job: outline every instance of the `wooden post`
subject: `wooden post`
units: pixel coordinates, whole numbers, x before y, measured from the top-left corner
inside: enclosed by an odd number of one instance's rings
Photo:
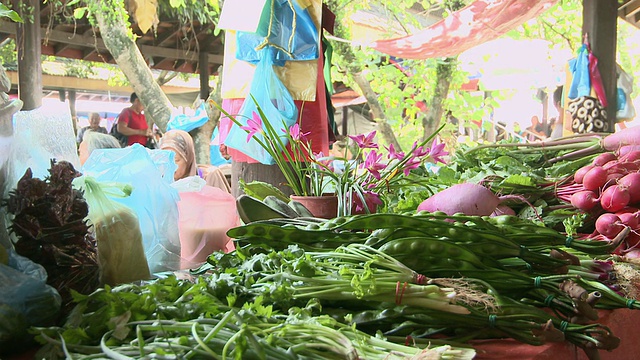
[[[210,72],[209,74],[208,57],[208,53],[201,48],[199,54],[199,68],[200,90],[200,98],[205,100],[209,98],[210,91],[209,82]]]
[[[608,103],[607,110],[609,125],[609,131],[614,133],[615,129],[617,102],[616,59],[617,23],[618,1],[614,0],[583,0],[583,23],[582,30],[590,43],[593,54],[598,58],[598,68],[601,75]]]
[[[77,135],[78,128],[77,130],[78,123],[77,122],[76,99],[76,91],[74,90],[69,90],[68,94],[69,102],[69,107],[74,131]]]
[[[19,98],[24,102],[22,110],[32,110],[42,106],[42,94],[43,90],[42,79],[41,56],[40,2],[40,0],[32,0],[22,1],[14,0],[14,7],[24,20],[24,23],[17,23],[17,32],[16,37],[18,60],[18,90]]]

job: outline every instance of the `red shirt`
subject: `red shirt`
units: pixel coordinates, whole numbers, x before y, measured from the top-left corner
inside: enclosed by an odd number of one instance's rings
[[[123,109],[118,118],[118,122],[122,122],[123,124],[127,124],[129,128],[134,129],[140,129],[144,130],[148,129],[148,125],[146,121],[145,115],[141,113],[137,113],[130,108]],[[135,143],[138,143],[144,146],[147,144],[147,137],[143,135],[128,135],[128,141],[127,145],[131,145]]]

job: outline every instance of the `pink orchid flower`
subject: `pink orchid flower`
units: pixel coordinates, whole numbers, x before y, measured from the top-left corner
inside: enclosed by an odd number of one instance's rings
[[[259,115],[255,112],[253,112],[252,117],[252,119],[249,119],[246,126],[241,126],[241,129],[246,131],[248,132],[247,141],[248,143],[252,137],[257,133],[262,133],[263,131],[263,125],[262,120]]]
[[[297,123],[290,127],[288,132],[291,138],[295,141],[305,140],[306,136],[310,134],[310,132],[302,132],[300,128],[298,123]],[[281,130],[286,133],[287,133],[287,131],[283,129]]]
[[[366,169],[378,180],[381,178],[379,171],[387,167],[385,164],[381,163],[382,155],[383,154],[379,154],[374,150],[367,154],[365,161],[361,166]]]
[[[368,207],[370,211],[373,211],[377,205],[382,205],[383,203],[378,194],[374,192],[370,191],[363,191],[363,196]],[[353,202],[355,205],[355,211],[360,212],[364,210],[364,206],[360,197],[352,194],[354,198],[353,197]]]
[[[361,134],[354,136],[349,135],[349,139],[350,138],[354,141],[355,141],[359,148],[364,149],[370,148],[377,149],[378,149],[378,144],[372,141],[376,134],[375,130],[365,135]]]
[[[390,144],[389,147],[385,148],[388,150],[388,159],[395,159],[400,160],[404,158],[405,154],[404,152],[396,152],[393,144]]]
[[[403,172],[405,176],[408,176],[411,170],[417,168],[421,165],[422,161],[416,156],[412,156],[406,163],[403,168]]]
[[[441,158],[449,154],[447,151],[444,151],[445,144],[443,143],[438,144],[436,140],[434,140],[429,151],[429,155],[436,163],[439,162],[445,164],[445,161]]]

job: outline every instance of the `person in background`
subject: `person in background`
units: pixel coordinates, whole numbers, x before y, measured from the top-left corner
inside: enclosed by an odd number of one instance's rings
[[[535,141],[540,140],[546,138],[546,135],[543,130],[543,126],[539,119],[538,115],[534,115],[531,119],[531,126],[527,127],[526,136],[529,141]]]
[[[555,139],[559,138],[563,136],[563,123],[565,115],[565,111],[562,105],[563,87],[564,86],[560,86],[555,89],[553,96],[554,105],[559,115],[555,118],[551,119],[550,124],[551,131],[550,136],[551,139]]]
[[[186,131],[180,130],[170,130],[163,135],[159,144],[159,148],[163,150],[172,150],[175,154],[175,162],[178,167],[174,175],[174,182],[187,177],[197,175],[204,179],[207,185],[217,187],[227,192],[231,192],[230,185],[221,170],[214,166],[206,166],[200,167],[196,164],[194,143],[192,138]]]
[[[84,136],[82,142],[80,143],[78,151],[79,155],[80,164],[83,165],[89,157],[93,150],[100,149],[121,148],[119,141],[111,135],[93,131],[89,129]]]
[[[130,97],[131,106],[122,110],[118,117],[117,126],[117,131],[128,137],[127,145],[131,145],[137,143],[146,146],[149,138],[153,136],[152,130],[148,126],[144,113],[144,106],[140,101],[136,93],[132,93]]]
[[[89,125],[82,128],[78,131],[77,138],[76,140],[79,145],[83,140],[85,133],[89,130],[100,133],[107,134],[107,128],[100,126],[101,118],[99,114],[92,111],[89,115]]]

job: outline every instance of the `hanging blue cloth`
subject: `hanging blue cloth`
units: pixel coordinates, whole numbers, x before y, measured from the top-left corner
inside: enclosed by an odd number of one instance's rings
[[[268,0],[257,33],[238,31],[236,37],[237,45],[236,58],[256,65],[260,60],[259,51],[268,45],[275,49],[274,65],[283,66],[286,61],[315,60],[319,55],[319,32],[307,8],[300,7],[297,0]]]

